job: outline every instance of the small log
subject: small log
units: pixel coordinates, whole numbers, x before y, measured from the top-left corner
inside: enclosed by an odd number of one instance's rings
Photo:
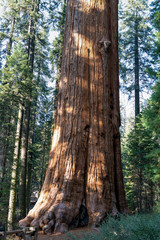
[[[6,235],[16,234],[21,233],[24,231],[20,229],[21,230],[17,229],[19,230],[6,231]],[[3,234],[4,236],[4,232],[0,232],[1,237]]]
[[[0,232],[0,236],[4,237],[8,235],[17,234],[22,234],[23,239],[25,239],[26,234],[27,235],[34,236],[34,239],[37,240],[38,232],[36,228],[32,227],[26,227],[26,228],[9,231],[6,231]]]

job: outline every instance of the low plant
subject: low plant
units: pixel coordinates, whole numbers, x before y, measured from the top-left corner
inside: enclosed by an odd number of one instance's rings
[[[121,216],[121,214],[118,218],[108,217],[107,221],[106,221],[101,225],[99,234],[98,235],[92,234],[84,235],[86,236],[80,240],[160,240],[160,214],[155,213],[153,214],[140,214],[129,216]],[[75,240],[75,238],[71,238],[73,239]]]

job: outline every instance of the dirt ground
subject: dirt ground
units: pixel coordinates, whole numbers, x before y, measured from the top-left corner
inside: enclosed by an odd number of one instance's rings
[[[74,240],[75,240],[76,239],[78,240],[82,238],[83,238],[84,235],[92,233],[97,234],[97,240],[98,240],[98,235],[100,234],[99,229],[95,229],[88,227],[83,227],[85,228],[80,228],[73,230],[69,231],[68,233],[62,234],[58,234],[46,235],[42,233],[44,232],[38,232],[38,240],[73,240],[72,238],[68,236],[71,234],[75,237],[75,239]]]

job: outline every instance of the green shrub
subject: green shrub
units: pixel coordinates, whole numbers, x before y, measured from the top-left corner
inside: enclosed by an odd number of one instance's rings
[[[155,213],[159,213],[160,215],[160,201],[158,201],[155,206],[153,210],[154,210]]]
[[[98,235],[90,234],[92,235],[87,235],[83,238],[80,240],[160,240],[160,214],[140,214],[142,215],[125,216],[121,216],[117,219],[110,217],[109,216],[108,220],[101,225],[100,232]]]
[[[110,217],[108,221],[102,225],[101,230],[103,240],[105,236],[107,240],[113,240],[111,239],[120,240],[124,239],[131,240],[160,240],[160,215],[152,214],[142,214],[144,215],[125,216],[127,217],[122,216],[121,215],[119,220],[114,219]]]

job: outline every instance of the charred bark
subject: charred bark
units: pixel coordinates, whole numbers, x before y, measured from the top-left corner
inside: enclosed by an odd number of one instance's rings
[[[128,213],[124,190],[121,161],[120,141],[119,128],[120,124],[119,103],[118,55],[118,5],[117,0],[104,0],[100,1],[92,0],[69,0],[68,2],[61,76],[59,87],[57,112],[54,133],[46,177],[38,200],[35,206],[28,214],[26,218],[20,221],[20,226],[35,226],[40,227],[46,232],[56,231],[63,232],[69,229],[72,225],[79,226],[79,220],[82,209],[86,209],[86,214],[84,214],[84,222],[91,224],[96,224],[103,220],[108,213],[115,215],[119,212],[124,213]],[[76,224],[72,224],[75,220]]]

